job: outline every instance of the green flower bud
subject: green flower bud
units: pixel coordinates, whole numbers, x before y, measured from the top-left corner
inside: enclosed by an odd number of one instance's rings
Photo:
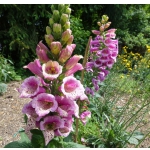
[[[102,17],[102,21],[103,19],[106,23],[108,21],[109,17],[107,15],[103,15]]]
[[[64,11],[65,7],[65,5],[63,4],[59,4],[58,7],[59,12],[63,13],[62,12]]]
[[[61,25],[63,26],[68,20],[68,18],[69,18],[67,14],[62,14],[60,20]]]
[[[57,5],[56,4],[52,4],[51,7],[51,11],[54,12],[52,11],[57,10]]]
[[[49,35],[45,35],[45,40],[49,47],[50,47],[50,45],[54,39],[54,38],[51,34]]]
[[[47,34],[51,34],[51,30],[52,31],[50,27],[48,25],[46,28],[46,32]]]
[[[66,31],[64,30],[70,29],[70,22],[69,21],[65,23],[63,27],[63,31]]]
[[[70,7],[70,4],[65,4],[66,9],[67,8]]]
[[[61,24],[54,23],[53,26],[53,35],[55,39],[55,40],[59,40],[61,36],[62,31],[61,26]]]
[[[55,23],[58,23],[60,19],[59,11],[58,10],[54,10],[53,13],[53,19]]]
[[[72,31],[69,29],[66,30],[66,31],[62,33],[61,42],[63,46],[65,45],[70,38],[71,36]]]
[[[54,22],[53,18],[50,18],[49,21],[50,26],[52,29]]]
[[[60,42],[52,42],[50,46],[51,50],[52,53],[56,55],[58,55],[61,50],[62,46]]]
[[[70,15],[71,13],[71,8],[67,8],[65,12],[66,14]]]

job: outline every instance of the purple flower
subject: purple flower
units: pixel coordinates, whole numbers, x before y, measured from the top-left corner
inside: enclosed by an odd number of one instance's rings
[[[42,130],[45,140],[45,145],[47,145],[50,141],[51,140],[54,138],[54,131],[60,128],[63,128],[64,126],[64,121],[58,116],[48,116],[44,118],[44,121],[41,121],[40,124],[40,129]]]
[[[59,64],[57,61],[50,61],[52,60],[49,61],[46,63],[42,65],[43,75],[45,79],[53,80],[57,78],[62,72],[62,66],[60,65]]]
[[[72,125],[73,121],[73,120],[72,116],[71,118],[63,118],[64,123],[64,127],[62,128],[58,128],[60,129],[55,130],[55,135],[57,136],[61,136],[66,137],[71,133],[69,132],[73,131]]]
[[[36,53],[39,59],[42,63],[47,63],[45,62],[49,61],[49,59],[47,55],[48,50],[49,51],[47,47],[41,42],[43,41],[40,41],[36,48]]]
[[[32,107],[36,109],[35,110],[39,117],[44,116],[50,112],[54,112],[57,108],[58,106],[57,101],[56,101],[54,96],[52,94],[42,93],[38,95],[32,100]]]
[[[74,67],[78,62],[82,57],[83,59],[83,56],[81,55],[74,55],[74,56],[70,58],[67,62],[65,66],[67,70],[68,70]]]
[[[64,118],[74,115],[77,117],[79,117],[79,108],[77,104],[76,105],[76,101],[73,101],[68,98],[65,97],[55,96],[56,100],[58,104],[57,112],[58,112],[61,117],[66,117]]]
[[[24,68],[26,69],[27,68],[33,73],[36,75],[40,76],[38,77],[43,77],[42,71],[42,67],[40,63],[39,59],[35,59],[34,62],[30,62],[28,65],[23,67]]]
[[[85,93],[93,96],[94,96],[94,92],[91,88],[87,87],[86,86]]]
[[[83,68],[82,64],[78,63],[76,63],[72,68],[65,73],[65,76],[69,76],[74,74],[76,72],[83,69]]]
[[[18,90],[18,91],[20,94],[20,98],[28,98],[33,97],[40,93],[44,93],[45,91],[45,89],[39,85],[41,84],[41,83],[39,79],[34,76],[30,76],[30,77],[25,79],[24,82],[23,82]]]
[[[38,116],[35,111],[35,108],[32,107],[32,101],[30,101],[30,102],[24,105],[22,111],[22,113],[27,115],[28,116],[33,116],[31,117],[36,119]]]
[[[78,99],[80,96],[84,94],[84,88],[80,81],[76,79],[76,78],[72,76],[68,76],[69,77],[65,77],[63,80],[63,82],[60,88],[60,90],[66,97],[71,99],[74,100]]]
[[[80,119],[83,124],[86,125],[87,122],[90,117],[91,119],[91,112],[89,111],[85,111],[80,115]]]

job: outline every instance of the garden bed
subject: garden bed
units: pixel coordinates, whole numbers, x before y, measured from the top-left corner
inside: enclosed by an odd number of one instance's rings
[[[24,122],[23,118],[22,109],[23,105],[29,101],[28,99],[23,99],[19,98],[19,93],[17,92],[17,88],[20,86],[21,82],[10,82],[8,85],[7,92],[0,96],[0,114],[1,118],[0,123],[0,148],[4,147],[6,144],[12,141],[18,140],[19,139],[19,135],[14,136],[18,131],[19,129],[24,128],[25,124],[22,122]],[[150,142],[150,138],[149,137],[139,146],[145,148],[147,148],[148,147]],[[141,131],[144,131],[145,129],[150,127],[150,124],[148,123],[141,127]],[[147,116],[144,120],[146,121],[144,122],[149,122],[150,118],[150,114],[148,113],[147,112]],[[124,98],[122,98],[122,103],[123,103],[127,100],[124,96]],[[128,129],[132,131],[132,128]],[[130,147],[135,147],[131,145],[130,145]],[[138,99],[135,100],[138,101]],[[134,130],[134,127],[133,128]]]

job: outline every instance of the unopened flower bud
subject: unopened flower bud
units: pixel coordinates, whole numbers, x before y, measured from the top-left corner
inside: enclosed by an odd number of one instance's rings
[[[53,35],[55,39],[55,40],[59,40],[61,36],[62,29],[61,28],[61,24],[54,23],[53,26]]]
[[[74,49],[75,49],[76,45],[74,44],[70,44],[72,45],[67,45],[66,48],[62,49],[60,54],[59,61],[62,63],[66,62],[68,58],[69,59],[70,58],[72,54]]]
[[[62,33],[61,41],[63,45],[68,41],[71,36],[72,31],[69,29],[66,30],[66,31]]]
[[[55,23],[58,23],[60,19],[60,15],[58,10],[54,10],[53,13],[53,19]]]
[[[54,23],[53,26],[53,32],[57,33],[61,32],[61,24]]]
[[[65,23],[63,27],[63,29],[64,31],[68,29],[70,29],[70,22],[69,21]]]
[[[51,52],[56,55],[60,53],[59,52],[61,51],[62,46],[60,42],[52,42],[50,46]]]
[[[56,6],[58,6],[53,4],[51,6],[51,11],[54,12],[52,11],[56,10]]]
[[[74,37],[75,36],[71,35],[67,42],[67,46],[68,45],[72,44]]]
[[[62,14],[60,20],[61,25],[64,25],[67,21],[68,23],[68,15],[66,14]]]
[[[65,10],[65,5],[63,4],[59,4],[58,7],[59,12],[63,12],[64,8]]]
[[[52,29],[54,22],[53,18],[50,18],[49,21],[50,26]]]
[[[65,4],[66,9],[67,8],[70,7],[70,4]]]
[[[103,25],[105,22],[105,20],[102,19],[101,22]]]
[[[102,17],[102,21],[103,19],[106,23],[108,21],[109,17],[107,15],[103,15]]]
[[[49,59],[47,55],[48,50],[49,51],[47,47],[40,41],[36,48],[36,53],[39,59],[42,63],[44,63],[48,61],[49,61]]]
[[[101,26],[100,29],[101,32],[104,31],[105,28],[103,27],[105,26]]]
[[[52,35],[45,35],[45,40],[49,47],[50,47],[51,42],[55,39],[54,38]]]
[[[101,23],[99,22],[96,23],[100,26],[101,26]]]
[[[105,27],[105,29],[109,27],[111,23],[112,22],[107,22],[109,23],[106,23],[104,27]]]
[[[51,34],[51,29],[48,25],[46,28],[46,32],[48,35]]]
[[[71,13],[71,8],[67,8],[65,12],[66,14],[70,15]]]

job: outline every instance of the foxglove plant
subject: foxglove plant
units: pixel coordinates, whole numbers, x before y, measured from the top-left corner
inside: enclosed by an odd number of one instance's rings
[[[108,16],[104,15],[103,14],[101,22],[96,23],[99,25],[99,30],[92,30],[93,34],[94,34],[97,36],[93,39],[91,39],[90,44],[89,60],[86,64],[86,71],[91,74],[90,77],[92,77],[91,82],[87,83],[86,92],[86,94],[90,95],[94,95],[94,92],[98,91],[100,87],[99,88],[99,83],[103,82],[108,74],[109,74],[109,69],[111,69],[113,65],[116,61],[116,58],[118,54],[118,41],[119,40],[115,39],[116,35],[115,33],[116,29],[113,29],[105,30],[110,26],[111,22],[108,22]]]
[[[41,40],[37,45],[36,50],[37,57],[34,61],[30,63],[23,68],[28,69],[35,75],[25,79],[18,90],[20,94],[20,98],[31,98],[31,101],[23,106],[22,112],[27,116],[27,122],[25,132],[31,140],[32,138],[32,134],[29,130],[36,129],[41,130],[44,136],[46,145],[56,136],[60,136],[64,137],[68,136],[71,131],[73,131],[73,127],[74,117],[79,118],[79,107],[76,101],[83,101],[88,102],[88,98],[85,94],[85,90],[81,82],[75,78],[74,74],[78,71],[83,69],[83,65],[78,62],[84,56],[78,55],[71,56],[76,46],[73,42],[73,37],[72,32],[70,29],[70,24],[69,19],[71,11],[68,5],[61,4],[59,5],[52,5],[51,7],[53,14],[49,21],[49,26],[46,27],[46,31],[45,40],[47,45],[44,45]],[[83,123],[85,124],[85,120]]]

